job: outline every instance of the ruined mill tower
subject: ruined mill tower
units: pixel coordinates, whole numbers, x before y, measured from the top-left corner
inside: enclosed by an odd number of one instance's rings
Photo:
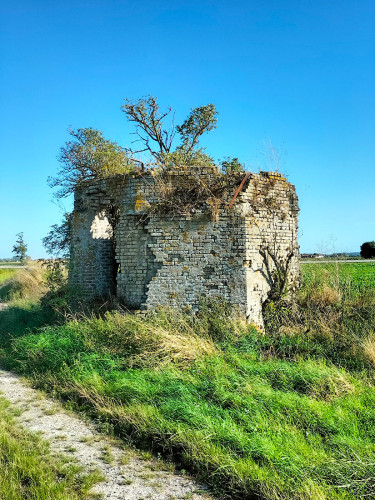
[[[298,285],[300,273],[298,238],[298,200],[294,188],[281,174],[266,172],[255,174],[236,174],[230,182],[214,167],[188,167],[162,172],[148,171],[141,174],[120,175],[100,180],[89,181],[76,188],[72,230],[71,267],[69,280],[72,287],[80,291],[86,300],[116,295],[119,302],[132,309],[152,309],[161,305],[197,308],[201,299],[219,297],[238,307],[245,318],[258,325],[262,325],[262,305],[271,291],[277,261],[288,271],[287,284],[289,292]],[[178,200],[186,194],[186,198],[179,207]],[[196,201],[189,205],[189,195]]]

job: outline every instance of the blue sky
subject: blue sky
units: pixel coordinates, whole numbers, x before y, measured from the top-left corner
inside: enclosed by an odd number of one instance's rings
[[[59,148],[68,140],[67,128],[92,127],[102,130],[105,136],[127,147],[133,139],[131,126],[120,109],[124,98],[135,98],[150,94],[157,96],[161,105],[176,108],[176,122],[182,122],[191,108],[213,102],[219,111],[218,128],[207,135],[201,143],[213,157],[237,156],[249,170],[273,169],[267,157],[270,141],[281,154],[281,170],[296,187],[300,200],[300,243],[302,252],[323,251],[358,251],[362,242],[375,239],[374,197],[375,133],[375,4],[373,0],[193,1],[143,1],[21,0],[0,2],[0,257],[10,256],[16,233],[23,231],[32,258],[44,256],[41,240],[51,225],[60,221],[60,209],[54,202],[46,178],[57,173]],[[66,200],[64,208],[71,209],[71,200]]]

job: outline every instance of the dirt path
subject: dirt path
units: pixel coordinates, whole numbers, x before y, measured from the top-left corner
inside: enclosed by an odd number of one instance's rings
[[[167,470],[167,466],[161,461],[142,457],[134,452],[123,448],[120,442],[116,443],[96,431],[93,425],[86,423],[78,417],[69,413],[57,402],[47,398],[41,393],[31,388],[17,376],[9,372],[0,370],[0,390],[5,398],[17,409],[21,410],[21,415],[17,417],[19,424],[33,432],[40,432],[43,438],[49,440],[51,451],[55,453],[68,455],[83,466],[87,472],[94,469],[98,470],[107,478],[92,489],[92,493],[101,494],[103,499],[120,500],[143,500],[147,499],[162,500],[175,500],[179,499],[206,500],[210,498],[205,492],[205,488],[196,484],[191,478],[173,473]]]
[[[27,268],[27,266],[15,265],[1,265],[0,263],[0,269],[20,269]]]

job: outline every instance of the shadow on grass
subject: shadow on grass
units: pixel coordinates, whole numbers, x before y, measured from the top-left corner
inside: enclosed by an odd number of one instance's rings
[[[0,285],[0,301],[6,301],[8,298],[11,291],[11,283],[6,283],[2,285]]]
[[[51,310],[47,310],[41,307],[39,303],[32,303],[25,301],[20,301],[13,304],[10,304],[8,308],[0,312],[0,348],[1,350],[10,346],[13,339],[27,334],[41,327],[53,324],[56,324],[56,314]],[[7,359],[3,360],[3,352],[1,352],[0,357],[1,363]]]

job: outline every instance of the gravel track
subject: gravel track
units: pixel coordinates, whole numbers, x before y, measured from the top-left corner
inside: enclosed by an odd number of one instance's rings
[[[168,471],[168,466],[160,460],[145,458],[130,449],[123,448],[120,441],[115,441],[98,432],[92,424],[84,422],[81,418],[68,412],[57,402],[46,397],[38,391],[30,387],[16,375],[6,371],[0,370],[0,391],[13,407],[21,410],[20,416],[15,417],[20,425],[33,432],[39,432],[41,437],[49,441],[52,453],[68,455],[73,462],[77,462],[84,467],[84,471],[99,470],[106,480],[94,486],[90,493],[101,494],[103,499],[120,500],[143,500],[147,499],[162,500],[176,500],[189,499],[194,500],[213,499],[208,494],[205,487],[196,483],[192,478]]]

